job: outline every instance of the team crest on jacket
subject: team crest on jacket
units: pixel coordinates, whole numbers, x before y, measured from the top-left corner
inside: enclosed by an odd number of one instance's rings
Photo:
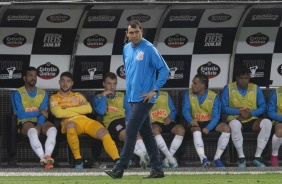
[[[213,99],[211,98],[206,99],[209,101],[207,102],[213,102]]]
[[[144,52],[138,52],[138,54],[136,58],[138,61],[144,60],[143,59]]]

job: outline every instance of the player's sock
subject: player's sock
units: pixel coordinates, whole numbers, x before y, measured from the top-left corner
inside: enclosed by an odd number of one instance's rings
[[[76,128],[70,128],[68,129],[67,130],[67,139],[69,146],[71,149],[75,159],[80,159],[81,157],[79,145],[79,141],[77,133],[75,129]]]
[[[194,145],[199,157],[201,162],[202,162],[203,159],[206,158],[204,150],[204,145],[202,137],[202,133],[200,131],[197,131],[193,132],[193,137]]]
[[[261,157],[262,152],[266,145],[269,139],[271,131],[272,125],[271,121],[267,119],[263,119],[260,123],[260,127],[261,129],[258,135],[257,140],[257,149],[255,155],[255,157]]]
[[[216,153],[214,157],[214,161],[215,160],[219,159],[226,148],[229,141],[230,135],[230,133],[222,132],[220,138],[219,136],[218,143]]]
[[[243,138],[241,129],[242,127],[241,122],[237,120],[233,120],[229,122],[229,125],[231,129],[231,135],[233,143],[237,151],[239,159],[240,158],[244,158],[245,156],[243,152]]]
[[[40,141],[38,137],[38,131],[34,128],[30,128],[27,133],[28,139],[29,137],[30,144],[33,150],[40,159],[42,159],[44,157],[44,153],[41,142]]]
[[[175,135],[173,140],[170,146],[169,152],[170,150],[171,155],[174,155],[175,153],[179,148],[183,140],[183,136],[177,135]]]
[[[274,134],[272,138],[272,155],[274,156],[278,156],[278,152],[282,142],[282,138],[279,138]]]
[[[136,142],[136,143],[141,150],[146,153],[147,153],[147,151],[143,140],[142,139],[138,139]]]
[[[110,135],[111,134],[106,134],[102,139],[103,145],[105,150],[113,160],[115,160],[119,158],[120,158],[115,142],[113,141]]]
[[[51,156],[55,146],[56,142],[57,129],[54,127],[50,127],[47,131],[46,133],[47,137],[45,144],[45,155],[49,155]]]
[[[145,154],[146,153],[142,151],[140,147],[136,144],[135,143],[134,154],[140,157],[141,158],[143,158]]]
[[[155,134],[155,139],[157,144],[159,148],[163,153],[166,157],[168,159],[172,159],[172,155],[168,149],[168,148],[163,138],[160,134],[156,135]]]

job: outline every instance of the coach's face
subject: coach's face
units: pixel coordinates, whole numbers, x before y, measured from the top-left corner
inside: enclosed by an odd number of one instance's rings
[[[141,42],[142,38],[142,34],[143,36],[142,31],[143,31],[138,25],[136,28],[132,28],[129,24],[128,29],[126,32],[126,34],[129,40],[134,47],[138,45]]]

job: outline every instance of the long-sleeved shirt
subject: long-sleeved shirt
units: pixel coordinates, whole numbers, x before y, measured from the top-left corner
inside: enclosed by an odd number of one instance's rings
[[[227,114],[230,115],[238,115],[240,114],[240,110],[236,108],[230,108],[229,105],[229,90],[228,85],[226,85],[223,90],[221,96],[221,103],[222,107],[221,108],[222,112]],[[259,86],[257,86],[257,93],[256,97],[257,101],[257,109],[251,111],[251,115],[257,117],[261,115],[266,112],[266,109],[267,107],[263,93]],[[246,89],[242,89],[237,85],[238,92],[243,96],[244,96],[247,94],[248,90]]]
[[[63,122],[67,122],[68,121],[72,118],[76,118],[80,116],[83,116],[92,112],[92,108],[90,104],[82,94],[78,92],[70,92],[68,96],[62,96],[59,92],[51,96],[50,101],[50,109],[53,114],[58,118],[63,118]]]
[[[211,121],[209,123],[206,128],[210,131],[218,124],[220,117],[221,110],[220,109],[220,100],[218,96],[216,96],[214,100],[213,108],[212,109],[212,113],[211,117],[212,117]],[[191,115],[191,108],[189,96],[189,91],[186,91],[184,94],[182,105],[182,113],[184,117],[188,124],[190,124],[190,123],[193,119]],[[208,94],[208,90],[206,90],[205,94],[201,96],[197,95],[196,94],[199,104],[202,104],[205,100],[206,99]]]
[[[143,38],[139,45],[134,48],[130,42],[124,47],[123,52],[123,59],[125,68],[126,76],[126,92],[128,96],[128,102],[139,102],[144,100],[141,94],[145,94],[155,89],[158,90],[164,85],[167,80],[169,73],[169,69],[166,63],[160,54],[154,46],[154,45],[149,42]],[[157,97],[157,95],[149,101],[152,103],[154,103]],[[158,71],[158,77],[155,76]]]
[[[38,112],[41,110],[47,110],[48,108],[48,95],[46,94],[40,106],[38,111],[27,112],[24,109],[22,102],[21,96],[19,92],[20,91],[16,91],[12,93],[11,97],[13,109],[15,113],[18,117],[18,119],[24,119],[33,118],[37,117],[37,122],[39,125],[43,125],[46,119],[46,117]],[[29,97],[33,98],[36,96],[37,92],[37,88],[35,88],[34,91],[31,92],[27,91]]]
[[[108,97],[104,96],[99,97],[97,94],[92,100],[93,110],[94,108],[95,112],[102,116],[106,114],[107,108],[107,98]],[[123,107],[125,110],[125,117],[126,121],[127,121],[129,117],[129,113],[130,109],[129,104],[127,99],[127,95],[125,93],[124,98]]]
[[[268,102],[268,116],[272,119],[276,121],[282,121],[282,116],[277,113],[277,97],[276,90],[273,90],[270,95]]]
[[[168,95],[168,101],[170,112],[171,113],[167,116],[173,120],[177,120],[176,119],[177,112],[173,102],[170,95]]]

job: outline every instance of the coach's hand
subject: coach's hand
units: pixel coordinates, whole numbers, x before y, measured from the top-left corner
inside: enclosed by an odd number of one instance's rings
[[[149,91],[151,92],[145,94],[141,94],[141,98],[142,96],[144,98],[143,103],[147,101],[147,103],[150,103],[150,99],[154,97],[156,94],[157,96],[157,92],[153,91]]]

